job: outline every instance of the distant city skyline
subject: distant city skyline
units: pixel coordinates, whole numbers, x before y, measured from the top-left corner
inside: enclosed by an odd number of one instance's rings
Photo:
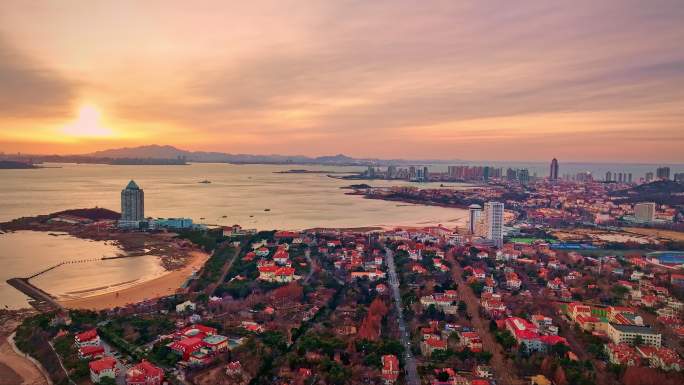
[[[684,50],[684,9],[678,1],[660,0],[648,3],[618,1],[561,3],[524,0],[512,8],[485,2],[464,3],[451,1],[306,2],[269,0],[238,4],[208,1],[200,5],[181,2],[30,2],[11,0],[0,3],[0,150],[8,153],[77,154],[118,147],[160,143],[196,150],[257,154],[297,154],[316,156],[341,153],[358,158],[452,159],[547,162],[555,156],[559,161],[663,163],[684,163]]]

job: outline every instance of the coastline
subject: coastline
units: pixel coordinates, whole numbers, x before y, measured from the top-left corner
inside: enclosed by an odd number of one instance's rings
[[[78,309],[101,310],[124,306],[155,298],[166,296],[176,293],[184,282],[196,271],[200,269],[209,258],[209,254],[198,251],[192,251],[188,254],[192,259],[183,267],[179,269],[169,271],[162,275],[129,287],[107,293],[94,295],[76,299],[60,300],[59,303],[65,307],[71,309]]]
[[[32,310],[3,310],[0,314],[0,383],[32,384],[33,385],[52,385],[49,375],[40,363],[32,357],[21,352],[14,343],[14,339],[15,331],[19,324],[27,317],[36,313]],[[9,381],[4,383],[2,380]]]

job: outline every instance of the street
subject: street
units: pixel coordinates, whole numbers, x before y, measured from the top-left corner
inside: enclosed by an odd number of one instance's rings
[[[455,281],[458,285],[458,290],[461,297],[467,306],[467,311],[471,318],[472,325],[474,326],[481,338],[484,350],[488,351],[492,353],[492,359],[490,363],[499,384],[506,385],[515,385],[523,383],[515,374],[515,369],[512,364],[512,361],[506,359],[500,345],[494,340],[493,335],[489,330],[489,321],[482,318],[479,313],[479,300],[468,285],[462,278],[463,271],[453,255],[453,251],[447,252],[447,260],[452,264],[452,275]]]
[[[409,331],[406,326],[402,309],[401,297],[399,287],[399,281],[396,272],[396,268],[393,257],[393,253],[389,248],[385,248],[386,256],[386,260],[389,276],[389,281],[391,288],[391,292],[398,316],[400,334],[400,338],[405,350],[404,355],[405,363],[406,383],[409,385],[420,385],[420,380],[417,373],[417,368],[415,360],[411,351]]]

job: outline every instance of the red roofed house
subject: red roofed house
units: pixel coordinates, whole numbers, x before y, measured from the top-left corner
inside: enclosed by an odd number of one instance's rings
[[[423,274],[427,273],[427,271],[422,265],[415,263],[417,264],[413,264],[411,268],[412,270],[412,272],[417,272],[415,273]]]
[[[159,368],[147,361],[143,361],[129,369],[126,374],[126,385],[161,385],[164,377],[163,371]]]
[[[280,249],[278,249],[275,253],[273,257],[273,259],[276,263],[280,265],[284,265],[288,263],[289,261],[289,255],[287,251]]]
[[[276,239],[287,238],[297,238],[299,237],[299,233],[290,231],[277,231],[274,236]]]
[[[552,280],[547,282],[547,287],[553,290],[559,290],[564,287],[562,286],[564,285],[562,280],[560,278],[556,277],[556,278]]]
[[[229,375],[233,375],[240,374],[242,371],[242,367],[240,361],[231,361],[226,367],[226,374]]]
[[[472,268],[473,277],[475,277],[477,279],[484,280],[486,276],[484,270],[479,268],[474,268],[473,270]]]
[[[77,347],[90,346],[95,346],[100,345],[100,340],[96,329],[93,329],[80,333],[75,336],[75,343]]]
[[[567,340],[563,337],[556,335],[542,335],[541,337],[540,335],[540,340],[547,346],[553,346],[558,344],[562,344],[567,346],[568,344]]]
[[[485,379],[478,378],[470,381],[470,385],[490,385],[490,383],[489,381]]]
[[[421,342],[421,350],[422,354],[426,356],[430,356],[435,350],[447,350],[447,341],[435,337],[431,337]]]
[[[187,361],[194,352],[200,350],[204,345],[202,339],[197,337],[190,337],[175,341],[167,345],[170,349],[177,353],[181,355],[184,361]]]
[[[102,358],[104,355],[104,348],[101,346],[96,346],[88,345],[79,348],[78,351],[79,358],[84,359],[93,360],[91,359]]]
[[[382,368],[382,375],[383,379],[386,384],[391,384],[395,382],[398,378],[400,370],[399,369],[399,362],[396,356],[392,355],[384,355],[381,359],[383,367]]]
[[[295,280],[299,278],[299,277],[295,275],[295,269],[291,267],[285,267],[271,266],[267,265],[258,267],[259,275],[259,279],[271,282],[290,282]]]
[[[117,368],[117,363],[116,359],[110,356],[107,356],[103,358],[89,363],[90,375],[91,379],[93,383],[99,383],[103,377],[109,377],[115,379],[118,371]]]
[[[430,380],[430,385],[467,385],[469,384],[466,378],[460,376],[451,368],[445,368],[441,369],[435,369],[435,378]],[[446,374],[447,380],[440,380],[439,378],[442,373]]]
[[[194,325],[188,326],[180,330],[176,335],[182,338],[191,338],[193,337],[202,339],[208,336],[217,334],[217,328],[210,327],[200,324],[196,324]]]
[[[662,347],[658,348],[646,345],[636,347],[636,351],[640,354],[642,358],[649,361],[651,367],[658,368],[667,371],[673,370],[678,372],[684,369],[684,361],[679,356],[677,352],[671,349]]]
[[[591,307],[578,302],[573,302],[568,304],[567,311],[570,318],[576,321],[576,318],[578,315],[591,316]]]
[[[518,276],[515,272],[511,272],[507,274],[506,275],[506,283],[508,288],[512,290],[516,290],[520,289],[522,283]]]
[[[528,351],[540,351],[545,348],[540,339],[537,328],[533,324],[526,320],[518,317],[510,317],[505,320],[506,329],[507,328],[516,340],[518,344],[525,345]]]
[[[594,331],[601,322],[599,318],[593,316],[587,315],[578,315],[575,317],[575,321],[578,325],[582,329],[589,332]]]
[[[666,348],[660,347],[650,361],[652,366],[662,369],[666,371],[673,370],[678,372],[684,370],[684,362],[679,356],[676,351]]]
[[[605,345],[606,352],[608,356],[611,363],[619,365],[632,366],[639,366],[640,362],[640,357],[636,350],[628,344],[622,343],[618,344],[610,343]]]
[[[480,336],[475,332],[461,332],[459,335],[459,342],[462,347],[467,348],[473,352],[478,352],[482,351],[482,342]]]

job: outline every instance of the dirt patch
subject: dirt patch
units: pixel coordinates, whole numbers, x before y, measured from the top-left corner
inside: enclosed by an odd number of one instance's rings
[[[23,379],[13,370],[8,366],[1,362],[0,363],[0,385],[15,385],[23,383]]]
[[[625,228],[625,231],[642,235],[651,236],[664,239],[676,241],[684,241],[684,232],[680,232],[676,231],[646,228]]]

